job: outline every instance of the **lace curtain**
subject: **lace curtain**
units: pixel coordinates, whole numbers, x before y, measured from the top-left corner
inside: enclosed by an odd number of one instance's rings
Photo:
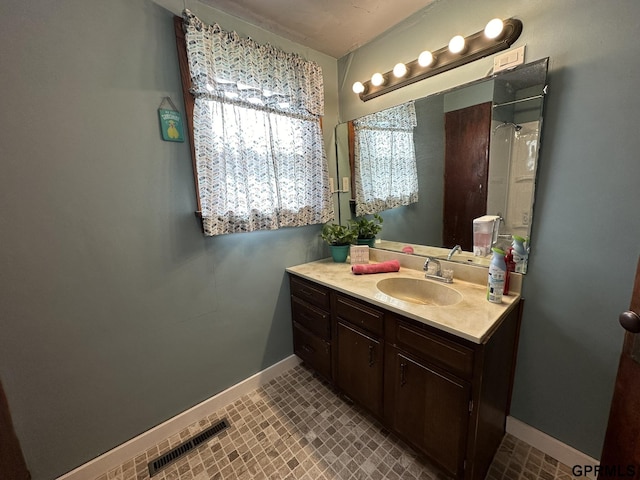
[[[206,25],[186,9],[183,14],[192,93],[194,97],[194,144],[203,223],[206,235],[214,235],[325,223],[333,219],[333,210],[328,181],[328,171],[320,122],[324,107],[322,71],[317,64],[267,45],[261,45],[248,38],[240,38],[236,32],[225,32],[217,25]]]
[[[356,215],[360,216],[418,202],[418,185],[413,133],[413,129],[417,125],[414,102],[409,102],[404,104],[362,117],[354,121],[355,138],[354,143],[354,154],[356,189]]]

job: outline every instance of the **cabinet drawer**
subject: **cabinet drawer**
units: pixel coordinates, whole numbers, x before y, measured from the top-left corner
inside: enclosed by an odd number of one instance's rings
[[[294,353],[320,374],[330,380],[332,379],[331,374],[331,344],[314,335],[303,327],[293,321],[293,330]]]
[[[371,308],[355,300],[341,295],[336,295],[336,314],[339,318],[347,321],[359,327],[361,327],[377,335],[382,335],[383,327],[384,313],[380,311]]]
[[[330,340],[331,336],[330,317],[329,313],[311,305],[304,301],[294,296],[292,298],[292,317],[293,321],[298,323],[308,330],[317,335],[325,340]]]
[[[290,276],[290,286],[291,294],[300,298],[318,307],[328,310],[330,309],[330,300],[329,289],[317,284],[307,281],[295,276]]]
[[[397,320],[396,335],[395,341],[399,347],[417,355],[432,363],[464,378],[468,378],[472,376],[473,372],[473,361],[474,351],[462,345],[455,343],[437,335],[414,326],[401,320]]]

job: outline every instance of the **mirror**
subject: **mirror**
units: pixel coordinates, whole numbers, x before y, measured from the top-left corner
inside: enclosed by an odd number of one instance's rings
[[[501,216],[497,246],[506,250],[511,244],[512,234],[529,239],[531,232],[535,185],[548,64],[547,57],[443,92],[414,100],[417,123],[413,133],[418,181],[419,200],[415,203],[381,212],[384,223],[375,247],[398,251],[411,245],[414,254],[446,258],[454,245],[461,245],[463,251],[452,256],[452,261],[488,266],[491,257],[473,256],[473,219],[487,214]],[[340,223],[346,223],[355,213],[354,186],[353,130],[348,122],[337,126],[336,133],[339,178],[348,177],[352,179],[350,191],[340,193]],[[345,207],[347,198],[351,207]]]

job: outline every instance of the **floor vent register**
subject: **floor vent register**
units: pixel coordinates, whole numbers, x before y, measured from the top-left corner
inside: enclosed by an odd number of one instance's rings
[[[177,446],[165,454],[149,463],[148,466],[150,476],[154,476],[156,474],[162,469],[174,462],[187,453],[208,440],[226,430],[229,426],[227,419],[223,419],[212,426],[201,432]]]

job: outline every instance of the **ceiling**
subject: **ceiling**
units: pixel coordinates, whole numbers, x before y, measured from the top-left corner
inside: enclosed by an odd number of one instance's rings
[[[283,37],[334,57],[339,58],[354,50],[423,8],[437,0],[200,0],[201,2],[251,23]]]

